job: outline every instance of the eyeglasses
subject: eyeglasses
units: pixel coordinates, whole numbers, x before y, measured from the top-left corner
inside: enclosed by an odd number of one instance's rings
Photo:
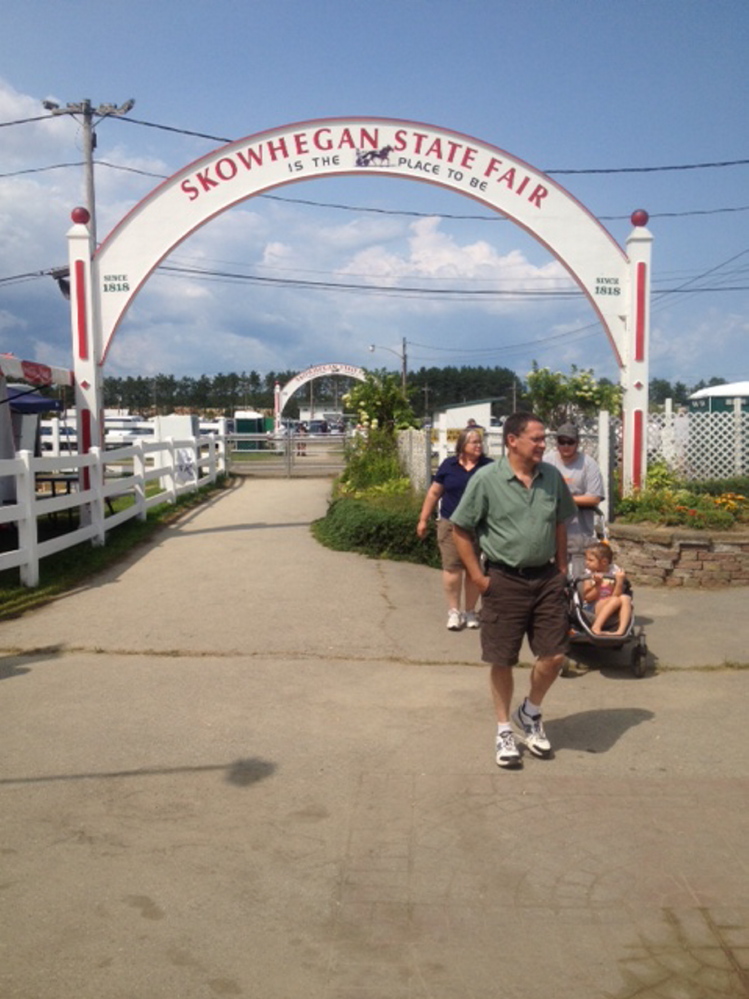
[[[560,437],[556,439],[558,444],[564,446],[569,446],[574,445],[578,442],[573,439],[563,437]]]

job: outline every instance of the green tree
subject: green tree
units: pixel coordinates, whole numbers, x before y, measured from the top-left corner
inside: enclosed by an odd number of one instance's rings
[[[549,426],[558,426],[566,421],[595,415],[603,409],[615,414],[620,413],[623,393],[621,386],[615,385],[607,379],[596,380],[592,369],[579,369],[573,364],[570,375],[541,368],[534,360],[533,369],[527,377],[529,408]]]
[[[356,413],[360,424],[366,428],[377,429],[393,434],[395,430],[417,426],[413,410],[408,399],[403,392],[399,376],[380,369],[380,371],[365,371],[365,381],[357,383],[343,398],[347,411]]]
[[[669,381],[661,378],[652,378],[649,384],[649,401],[651,405],[657,406],[661,406],[665,404],[665,400],[673,397],[673,390]]]

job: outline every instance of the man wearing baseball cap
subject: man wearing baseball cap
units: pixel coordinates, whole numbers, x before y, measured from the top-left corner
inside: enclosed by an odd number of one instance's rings
[[[602,474],[597,464],[590,456],[579,450],[579,429],[574,423],[565,423],[556,430],[556,450],[546,453],[544,460],[558,469],[566,482],[577,508],[576,514],[567,523],[568,552],[573,562],[573,573],[579,576],[585,547],[596,541],[595,528],[595,510],[604,498],[605,494]]]

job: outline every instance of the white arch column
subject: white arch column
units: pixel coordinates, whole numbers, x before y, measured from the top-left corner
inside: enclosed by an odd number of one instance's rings
[[[635,228],[627,240],[629,263],[629,314],[626,328],[624,364],[621,374],[621,383],[624,389],[623,410],[623,455],[622,488],[625,495],[644,486],[647,467],[650,313],[651,262],[653,236],[646,227],[649,215],[640,209],[632,214],[632,220]]]
[[[88,209],[78,207],[70,214],[74,224],[67,233],[69,266],[70,296],[77,419],[78,448],[80,453],[86,453],[94,446],[103,446],[101,375],[102,352],[101,347],[101,324],[98,318],[98,297],[95,293],[91,256],[90,217]],[[85,469],[83,486],[87,487],[87,473]]]

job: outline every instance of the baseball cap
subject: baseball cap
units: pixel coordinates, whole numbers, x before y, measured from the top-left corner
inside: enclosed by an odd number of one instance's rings
[[[573,423],[564,423],[556,432],[556,437],[558,438],[563,437],[568,438],[577,442],[579,439],[579,430]]]

